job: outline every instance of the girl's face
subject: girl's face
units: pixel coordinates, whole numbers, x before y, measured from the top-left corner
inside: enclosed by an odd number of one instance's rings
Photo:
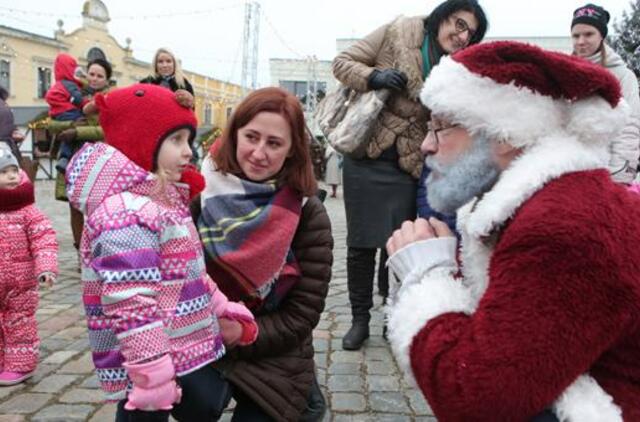
[[[189,142],[191,133],[187,128],[182,128],[173,132],[165,138],[161,145],[160,149],[158,153],[157,164],[158,169],[156,173],[162,172],[170,182],[178,182],[181,178],[184,171],[192,158],[192,153]]]
[[[172,76],[175,71],[175,65],[172,56],[166,53],[160,53],[157,58],[156,65],[157,73],[162,76]]]
[[[438,29],[437,41],[439,45],[445,53],[450,54],[468,46],[478,27],[478,22],[474,14],[468,11],[462,10],[458,10],[450,15],[448,18],[442,21]]]
[[[18,167],[14,165],[10,165],[0,170],[0,189],[14,189],[19,185],[20,181],[19,171]]]
[[[599,31],[593,26],[585,24],[577,24],[572,27],[571,33],[575,55],[584,58],[589,57],[595,54],[602,44],[603,38]]]
[[[292,144],[291,128],[288,122],[282,115],[272,112],[260,112],[246,125],[237,130],[237,138],[236,159],[245,176],[250,180],[256,182],[262,182],[272,178],[282,170],[286,158],[290,156]]]
[[[89,86],[93,89],[98,91],[101,90],[107,86],[108,82],[105,69],[98,64],[94,64],[89,67],[87,76],[88,78]]]

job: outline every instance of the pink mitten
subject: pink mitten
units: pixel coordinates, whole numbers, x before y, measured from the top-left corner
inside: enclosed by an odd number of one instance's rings
[[[249,309],[244,304],[230,301],[217,287],[213,281],[210,282],[213,291],[212,298],[212,309],[215,316],[219,318],[226,318],[231,320],[235,320],[241,323],[243,327],[243,334],[239,343],[241,345],[247,345],[252,343],[256,340],[258,333],[258,328],[253,315]]]
[[[177,385],[175,381],[175,371],[170,355],[166,355],[156,360],[139,364],[135,364],[123,363],[133,384],[133,389],[128,395],[128,399],[124,409],[131,410],[139,409],[144,411],[165,410],[171,409],[173,404],[180,401],[181,395],[181,390]]]

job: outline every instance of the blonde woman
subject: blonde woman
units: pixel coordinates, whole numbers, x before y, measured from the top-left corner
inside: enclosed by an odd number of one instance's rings
[[[179,62],[176,58],[175,54],[166,48],[159,48],[155,53],[152,65],[152,74],[140,82],[158,85],[165,87],[177,93],[178,97],[187,95],[186,93],[190,94],[191,104],[193,100],[194,93],[193,88],[188,80],[185,76],[182,70]],[[178,91],[186,91],[184,94]]]
[[[152,84],[162,86],[176,93],[176,98],[180,104],[193,110],[195,109],[195,104],[193,87],[185,76],[179,62],[176,58],[175,54],[166,48],[159,48],[156,52],[152,64],[152,74],[141,81],[141,83]],[[192,163],[197,163],[199,159],[199,154],[197,149],[192,142],[191,147],[193,156]]]

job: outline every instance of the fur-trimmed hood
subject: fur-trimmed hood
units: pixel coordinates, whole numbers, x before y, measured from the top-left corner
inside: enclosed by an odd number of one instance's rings
[[[0,189],[0,212],[13,211],[35,203],[34,187],[27,174],[21,169],[19,171],[19,185],[13,189]]]
[[[158,181],[155,175],[143,169],[115,148],[104,143],[87,143],[75,154],[69,165],[66,176],[67,180],[67,195],[72,206],[89,217],[108,197],[125,192],[133,192],[148,196],[157,196],[161,194],[155,187]],[[189,185],[185,183],[167,183],[162,193],[164,201],[181,202],[186,205],[189,200]]]

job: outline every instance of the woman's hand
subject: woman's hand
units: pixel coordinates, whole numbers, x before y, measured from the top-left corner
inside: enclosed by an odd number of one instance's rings
[[[97,108],[94,101],[93,100],[89,102],[83,107],[83,114],[88,115],[97,113]]]
[[[376,70],[369,76],[368,83],[369,88],[376,90],[386,88],[401,92],[406,86],[408,82],[408,78],[403,72],[393,69]]]
[[[218,320],[221,332],[225,346],[231,348],[237,345],[242,337],[243,331],[242,324],[237,321],[226,318],[220,318]]]
[[[178,89],[175,93],[176,99],[181,106],[188,108],[193,108],[194,106],[194,99],[193,95],[189,92],[183,89]]]

